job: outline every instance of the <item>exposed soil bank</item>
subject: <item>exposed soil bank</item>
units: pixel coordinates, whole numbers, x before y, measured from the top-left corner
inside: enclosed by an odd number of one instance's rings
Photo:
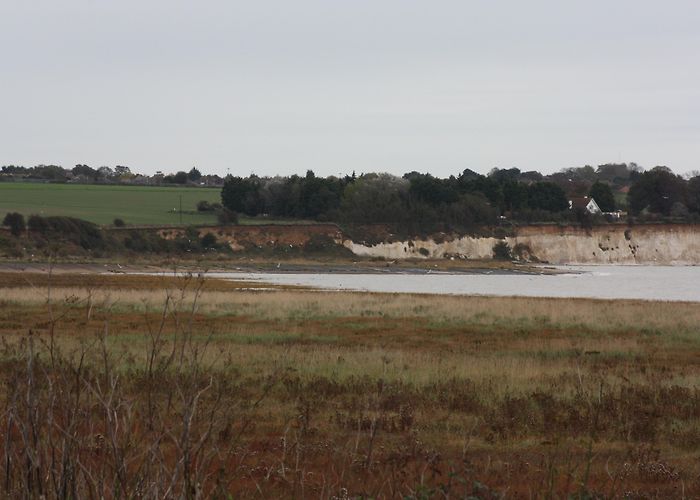
[[[347,239],[342,244],[357,255],[390,259],[415,258],[440,258],[451,257],[469,259],[492,259],[494,246],[501,241],[507,242],[517,258],[557,264],[673,264],[692,265],[700,263],[700,227],[696,225],[679,225],[655,224],[628,227],[621,225],[598,226],[588,229],[570,226],[532,226],[519,228],[515,235],[500,239],[493,237],[463,236],[438,242],[431,238],[381,243],[374,245],[362,245]]]
[[[157,264],[156,260],[184,264],[190,261],[212,262],[211,267],[226,267],[244,264],[263,265],[288,260],[299,260],[313,268],[318,260],[355,266],[356,261],[385,260],[389,262],[370,264],[377,266],[405,266],[406,260],[449,263],[456,267],[465,266],[490,267],[503,265],[493,259],[496,244],[506,242],[516,261],[523,262],[542,262],[554,264],[624,264],[693,265],[700,264],[700,225],[680,224],[648,224],[632,226],[612,224],[592,227],[546,225],[511,228],[487,228],[474,235],[443,234],[404,239],[390,233],[388,228],[375,225],[349,235],[336,224],[320,224],[302,225],[232,226],[204,226],[196,228],[180,228],[166,227],[107,229],[109,236],[97,251],[90,253],[71,240],[58,243],[61,259],[82,262],[93,258],[110,263],[125,257],[129,263],[139,262]],[[32,247],[29,237],[13,238],[5,231],[0,234],[10,245],[6,255],[22,260],[34,260],[34,253],[40,255],[39,243]],[[205,237],[214,240],[216,248],[204,247],[198,242]],[[140,245],[128,244],[129,237]]]
[[[307,224],[305,225],[269,225],[247,226],[242,225],[230,226],[215,226],[198,228],[199,235],[213,234],[219,242],[225,243],[234,251],[268,248],[308,249],[310,245],[319,247],[337,245],[343,241],[343,233],[336,224]],[[171,239],[179,237],[185,234],[186,228],[166,228],[158,230],[158,234],[165,239]]]
[[[700,226],[675,224],[650,224],[634,226],[618,225],[607,225],[590,228],[550,225],[519,227],[512,235],[502,238],[494,236],[447,236],[418,238],[396,241],[388,234],[383,242],[372,244],[353,240],[334,224],[270,226],[232,226],[200,228],[200,234],[211,233],[221,242],[225,242],[235,252],[265,249],[279,253],[296,248],[302,254],[313,252],[337,252],[336,248],[343,248],[350,255],[391,260],[418,259],[446,259],[487,261],[492,259],[494,246],[501,241],[507,242],[517,260],[545,262],[555,264],[672,264],[691,265],[700,263]],[[163,229],[158,232],[164,239],[179,236],[184,229]]]

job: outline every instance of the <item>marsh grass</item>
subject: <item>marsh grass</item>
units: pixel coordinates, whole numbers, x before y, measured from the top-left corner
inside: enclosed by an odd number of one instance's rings
[[[0,372],[3,378],[4,466],[0,478],[5,496],[88,497],[174,496],[188,498],[234,495],[248,497],[462,497],[675,496],[700,494],[700,472],[694,453],[700,443],[700,368],[697,364],[700,312],[697,304],[618,301],[465,297],[226,289],[196,278],[169,281],[164,288],[131,276],[121,284],[112,276],[106,287],[73,285],[64,277],[59,287],[0,287]]]
[[[441,297],[401,294],[376,294],[347,292],[285,291],[244,291],[240,293],[231,293],[237,289],[233,286],[231,291],[202,291],[199,311],[210,313],[264,316],[268,318],[301,319],[325,319],[331,317],[385,317],[390,318],[429,317],[436,326],[464,323],[527,327],[551,325],[604,331],[630,329],[651,335],[658,334],[669,328],[688,330],[697,327],[700,317],[697,303],[636,301],[632,300],[550,299],[519,297]],[[168,292],[168,288],[143,290],[127,288],[94,289],[95,299],[145,310],[158,310]],[[0,284],[0,301],[21,304],[40,304],[45,302],[45,295],[39,286],[4,287]],[[69,299],[86,288],[60,286],[52,290],[57,301]],[[192,296],[185,296],[183,305],[192,300]]]

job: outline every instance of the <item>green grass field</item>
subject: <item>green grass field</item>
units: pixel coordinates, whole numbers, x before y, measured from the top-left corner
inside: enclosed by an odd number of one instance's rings
[[[128,225],[151,224],[180,224],[180,196],[182,199],[182,223],[186,225],[216,223],[216,217],[212,214],[196,214],[196,205],[198,201],[220,202],[220,188],[155,187],[107,185],[46,184],[42,183],[0,183],[0,221],[9,212],[19,212],[26,216],[33,214],[48,216],[70,216],[90,221],[99,224],[111,224],[115,218],[122,218]]]

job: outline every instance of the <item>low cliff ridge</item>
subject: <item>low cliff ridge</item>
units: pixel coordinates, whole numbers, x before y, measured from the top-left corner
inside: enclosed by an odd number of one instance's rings
[[[154,226],[101,228],[69,218],[58,218],[58,229],[43,231],[31,230],[19,236],[12,235],[7,228],[0,228],[0,257],[21,258],[40,253],[50,240],[59,249],[62,256],[97,256],[147,254],[202,256],[220,252],[221,257],[238,253],[284,257],[308,255],[351,258],[357,256],[394,260],[411,258],[488,260],[494,258],[494,247],[500,243],[501,257],[506,257],[509,249],[515,259],[527,262],[541,262],[555,264],[623,264],[700,265],[700,224],[645,224],[630,226],[619,224],[601,225],[590,228],[552,225],[524,226],[506,231],[502,228],[480,228],[480,234],[468,235],[437,234],[432,236],[402,239],[391,233],[390,227],[382,225],[351,228],[345,231],[333,223],[275,225],[175,227]]]
[[[652,224],[629,227],[621,225],[599,226],[589,229],[579,227],[531,226],[518,229],[515,235],[500,239],[492,237],[464,236],[438,242],[430,238],[380,243],[373,245],[366,245],[347,239],[342,244],[356,255],[390,259],[413,258],[443,258],[450,257],[470,259],[488,259],[493,257],[493,248],[498,242],[505,241],[519,258],[557,264],[675,264],[692,265],[700,263],[700,225],[686,225]]]

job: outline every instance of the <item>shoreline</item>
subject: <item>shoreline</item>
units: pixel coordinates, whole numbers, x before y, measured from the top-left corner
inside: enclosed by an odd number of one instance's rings
[[[380,261],[362,260],[342,262],[302,261],[258,261],[252,260],[248,262],[237,261],[228,263],[203,263],[181,262],[169,264],[124,264],[120,262],[32,262],[10,261],[0,262],[0,272],[23,272],[38,273],[47,272],[67,274],[76,273],[109,273],[122,274],[145,273],[179,273],[183,272],[224,273],[305,274],[413,274],[417,275],[435,273],[452,275],[465,274],[489,274],[520,275],[559,274],[553,266],[538,264],[520,264],[496,261],[479,261],[459,262],[439,260],[421,261]]]

